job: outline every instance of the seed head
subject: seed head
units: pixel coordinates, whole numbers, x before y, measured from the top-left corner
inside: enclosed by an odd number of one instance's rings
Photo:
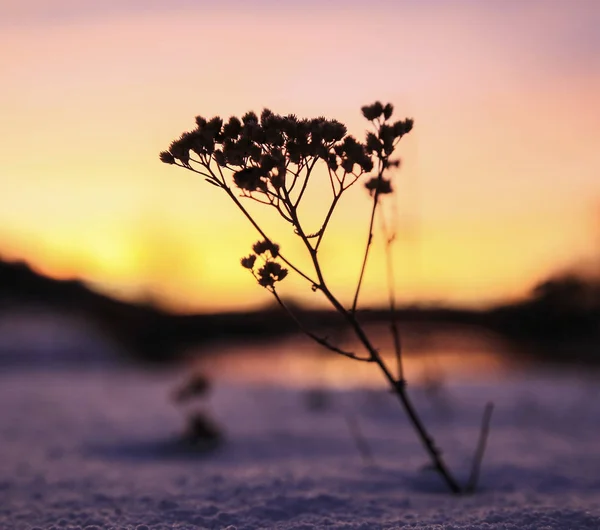
[[[168,151],[164,151],[160,153],[159,157],[161,161],[162,162],[168,164],[175,164],[175,159],[173,155]]]
[[[264,287],[272,287],[276,281],[280,281],[284,279],[288,274],[288,270],[282,267],[279,263],[272,261],[267,261],[259,270],[257,274],[258,276],[258,283]]]
[[[250,254],[250,255],[241,259],[241,264],[244,268],[249,269],[251,270],[254,266],[256,259],[256,255],[252,254]]]
[[[414,119],[408,118],[404,120],[400,120],[394,123],[393,127],[394,137],[401,137],[408,133],[412,130],[414,123]]]
[[[233,176],[234,182],[240,189],[248,191],[255,191],[259,189],[264,189],[265,185],[261,179],[262,175],[260,168],[254,167],[248,167],[236,172]]]
[[[213,154],[213,157],[216,162],[219,166],[225,166],[226,164],[226,158],[222,150],[215,150]]]
[[[387,103],[384,107],[383,111],[383,115],[385,120],[389,119],[392,116],[393,112],[393,106],[391,103]]]
[[[237,139],[241,131],[242,125],[240,120],[236,116],[230,117],[228,122],[224,125],[223,130],[223,135],[225,139]]]
[[[169,152],[171,153],[174,158],[180,160],[183,164],[188,165],[189,161],[189,152],[191,148],[194,138],[193,133],[187,132],[181,135],[179,139],[172,142],[169,148]]]
[[[254,244],[252,248],[255,253],[259,255],[263,254],[268,251],[270,252],[272,257],[275,258],[279,255],[279,245],[275,243],[265,240],[259,241]]]
[[[367,152],[372,153],[372,152],[381,153],[382,149],[381,141],[377,137],[373,132],[368,132],[366,140],[366,148]]]
[[[328,120],[323,124],[322,131],[323,139],[327,142],[338,141],[342,140],[346,133],[347,129],[345,125],[335,120]]]
[[[274,116],[273,112],[269,109],[268,108],[264,108],[261,114],[261,125],[265,126],[266,122],[268,122],[270,118]]]
[[[242,120],[245,125],[252,122],[258,123],[258,116],[252,111],[248,111],[242,118]]]
[[[393,192],[390,179],[373,177],[365,183],[365,187],[369,192],[372,197],[376,192],[380,195],[385,194],[390,194]]]
[[[372,121],[380,117],[384,112],[384,108],[381,102],[377,101],[371,105],[363,106],[361,109],[363,115],[367,120]]]

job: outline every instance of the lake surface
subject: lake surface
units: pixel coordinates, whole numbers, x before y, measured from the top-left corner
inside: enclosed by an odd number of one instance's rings
[[[385,381],[378,367],[372,363],[359,362],[329,351],[305,336],[298,334],[283,338],[240,343],[217,342],[197,350],[198,358],[194,363],[195,368],[217,379],[298,386],[359,387],[385,387]],[[448,326],[412,326],[402,333],[403,352],[402,359],[406,379],[413,384],[435,384],[450,379],[457,381],[472,381],[504,378],[516,371],[528,370],[529,363],[519,356],[512,345],[498,336],[475,328]],[[386,325],[369,325],[367,330],[374,343],[392,368],[396,369],[392,339]],[[365,354],[357,340],[349,336],[329,336],[330,340],[344,349],[361,355]]]
[[[359,362],[332,352],[299,333],[288,336],[258,340],[218,340],[187,351],[190,367],[183,367],[185,372],[197,370],[217,382],[226,382],[277,385],[306,388],[320,387],[339,388],[384,388],[386,383],[378,367],[372,363]],[[534,360],[517,346],[500,336],[475,327],[440,324],[420,324],[401,325],[404,374],[411,386],[422,385],[433,387],[448,383],[453,384],[500,381],[522,374],[539,373],[553,369]],[[27,366],[40,370],[61,366],[79,368],[122,365],[125,358],[122,346],[112,341],[90,322],[52,313],[23,313],[13,312],[0,317],[0,367],[5,368]],[[389,363],[390,368],[397,373],[391,336],[387,324],[370,324],[365,328],[374,345]],[[361,355],[366,353],[352,334],[333,331],[328,333],[328,340],[343,349]],[[560,368],[561,372],[592,372],[587,366],[579,368],[570,365]]]

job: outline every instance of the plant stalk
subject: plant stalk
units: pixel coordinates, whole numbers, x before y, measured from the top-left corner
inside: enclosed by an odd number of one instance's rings
[[[427,431],[406,391],[405,382],[396,380],[380,355],[371,343],[360,324],[356,319],[354,313],[347,311],[327,287],[316,253],[303,231],[294,210],[292,216],[300,236],[309,251],[319,282],[318,287],[333,306],[346,320],[353,330],[360,341],[367,350],[375,363],[379,366],[390,386],[398,398],[402,406],[407,414],[423,445],[430,457],[436,470],[441,476],[452,493],[461,494],[463,490],[446,465],[439,450],[436,446],[432,437]]]

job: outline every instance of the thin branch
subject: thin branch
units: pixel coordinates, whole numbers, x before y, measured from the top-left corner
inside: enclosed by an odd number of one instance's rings
[[[291,218],[284,212],[280,205],[280,201],[278,201],[277,205],[275,205],[276,208],[279,213],[284,220],[291,224],[293,224],[293,222]]]
[[[359,423],[355,415],[348,413],[345,416],[346,422],[350,433],[363,460],[367,465],[374,466],[375,464],[372,450],[360,427]]]
[[[225,178],[220,164],[217,164],[217,168],[219,172],[219,174],[224,185],[226,184]],[[210,159],[209,161],[209,168],[210,166]]]
[[[299,203],[302,198],[307,187],[310,175],[318,160],[318,158],[314,158],[311,166],[309,162],[306,165],[306,174],[301,189],[297,198],[293,206],[297,208]]]
[[[263,238],[266,242],[272,243],[271,239],[270,239],[262,229],[256,222],[249,213],[244,207],[229,187],[226,186],[223,188],[230,197],[241,211]],[[308,281],[313,285],[315,285],[315,281],[295,266],[280,253],[278,257],[287,265],[298,274],[304,278]]]
[[[373,362],[372,357],[362,357],[354,353],[343,350],[335,346],[328,341],[327,338],[318,336],[306,328],[296,315],[293,312],[283,301],[273,286],[270,290],[278,303],[290,316],[296,323],[302,332],[319,344],[336,353],[354,360],[365,362]]]
[[[383,210],[380,209],[379,216],[381,223],[381,230],[385,239],[386,270],[388,293],[388,301],[390,312],[390,331],[393,339],[394,351],[396,357],[398,380],[403,382],[404,378],[404,372],[402,362],[402,346],[401,339],[397,323],[397,314],[395,290],[395,281],[393,260],[392,245],[396,238],[395,230],[391,235],[388,228]]]
[[[472,466],[470,476],[465,491],[467,493],[473,493],[477,487],[482,460],[485,452],[491,419],[494,408],[493,402],[487,402],[483,415],[477,448],[473,458]]]
[[[373,203],[369,225],[368,237],[363,259],[360,273],[352,305],[351,311],[354,315],[356,311],[360,291],[364,277],[369,253],[373,237],[373,228],[375,216],[379,200],[380,183],[383,177],[383,164],[381,158],[379,161],[378,182],[374,194]]]
[[[355,314],[345,309],[330,291],[325,284],[319,269],[316,269],[317,273],[321,282],[319,288],[331,303],[343,316],[379,367],[388,383],[399,400],[417,433],[420,440],[431,459],[436,470],[442,478],[452,493],[459,494],[464,491],[451,473],[433,439],[426,429],[407,393],[404,381],[397,381],[381,356],[371,343],[360,324],[356,319]]]
[[[296,166],[296,172],[294,172],[290,170],[289,172],[293,175],[293,179],[291,184],[288,190],[288,193],[291,193],[296,184],[299,177],[299,175],[303,167],[303,160],[301,159],[299,163]],[[286,162],[286,176],[288,172],[289,163],[287,162]]]
[[[333,200],[327,213],[324,221],[321,227],[318,232],[318,238],[315,244],[315,250],[317,250],[322,240],[327,226],[330,220],[334,210],[341,196],[341,191],[335,195]]]
[[[186,165],[182,163],[175,162],[173,165],[175,165],[178,167],[186,169],[203,176],[209,179],[214,180],[218,183],[218,179],[216,179],[214,173],[212,174],[208,174],[198,170],[193,167],[189,165]]]
[[[359,178],[364,174],[364,172],[360,173],[362,174],[356,175],[353,173],[351,173],[354,178],[353,180],[341,188],[344,190],[344,191],[351,187],[352,185],[356,183]],[[347,174],[344,175],[344,179],[345,181],[345,177]]]
[[[241,196],[242,197],[252,200],[260,204],[266,205],[269,206],[273,206],[273,202],[271,201],[266,201],[262,199],[260,199],[250,194],[243,193]]]
[[[205,166],[210,173],[210,175],[206,174],[191,167],[181,164],[175,164],[181,167],[202,175],[216,182],[219,186],[223,188],[236,205],[255,228],[261,235],[265,241],[272,242],[266,234],[244,207],[235,195],[227,185],[219,183],[218,178],[209,166]],[[279,254],[279,258],[287,265],[298,274],[314,285],[315,284],[314,280],[295,266],[281,254]]]
[[[328,165],[327,167],[328,173],[331,186],[333,194],[336,195],[337,193],[334,182],[334,176],[338,183],[339,185],[340,183],[336,173],[332,171],[330,167]]]

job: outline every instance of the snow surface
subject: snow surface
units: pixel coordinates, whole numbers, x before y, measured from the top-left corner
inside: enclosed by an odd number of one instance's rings
[[[494,400],[496,407],[478,494],[458,498],[447,493],[437,475],[426,468],[427,459],[393,396],[379,388],[329,389],[324,396],[326,407],[316,410],[308,406],[316,393],[306,388],[244,381],[224,376],[217,380],[209,402],[202,405],[226,430],[226,443],[212,452],[197,452],[178,444],[185,413],[168,399],[183,374],[147,372],[116,366],[63,365],[50,370],[48,365],[4,364],[0,373],[0,529],[186,529],[209,528],[242,529],[276,528],[281,529],[347,528],[358,529],[600,529],[600,410],[598,378],[587,372],[518,372],[508,379],[491,378],[477,382],[464,378],[435,389],[415,386],[411,394],[449,462],[463,480],[467,475],[485,401]],[[357,424],[373,453],[373,463],[361,457],[349,426]]]

